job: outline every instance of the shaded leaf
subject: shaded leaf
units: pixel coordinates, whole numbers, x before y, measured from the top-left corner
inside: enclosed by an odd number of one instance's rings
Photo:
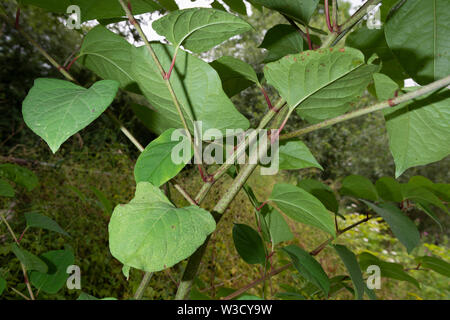
[[[69,275],[66,271],[69,266],[74,264],[75,258],[73,252],[69,250],[56,250],[54,251],[50,251],[40,255],[40,259],[46,262],[48,266],[48,271],[44,273],[37,271],[32,271],[30,274],[30,280],[34,287],[49,294],[55,294],[63,288]]]
[[[298,32],[294,26],[284,24],[280,24],[273,27],[267,31],[263,40],[263,41],[259,47],[267,49],[268,53],[264,60],[264,64],[278,60],[287,55],[302,52],[304,47],[304,43],[303,39]]]
[[[391,99],[395,97],[395,93],[399,88],[398,84],[386,75],[385,75],[381,73],[374,73],[373,75],[374,81],[374,85],[377,98],[380,101]]]
[[[333,245],[334,248],[343,262],[349,274],[354,286],[355,290],[355,298],[359,300],[363,299],[363,295],[365,291],[365,285],[360,268],[355,255],[346,247],[342,245]]]
[[[0,196],[5,197],[14,197],[15,193],[14,188],[6,181],[2,179],[0,179]]]
[[[450,74],[450,53],[449,49],[450,37],[450,26],[448,22],[450,19],[450,12],[448,9],[448,0],[433,0],[429,1],[413,0],[408,0],[399,8],[385,24],[385,29],[386,41],[407,73],[419,84],[424,85],[444,77]]]
[[[394,179],[390,177],[383,177],[379,179],[378,179],[375,184],[378,195],[384,200],[389,201],[400,203],[403,199],[402,192],[402,188],[399,182]]]
[[[32,227],[44,229],[56,232],[62,234],[66,236],[70,236],[67,232],[60,227],[59,224],[52,219],[47,216],[39,214],[39,213],[30,212],[24,214],[27,228],[32,228]]]
[[[406,248],[409,254],[420,242],[420,235],[418,230],[415,224],[399,209],[393,205],[389,203],[383,203],[378,206],[365,200],[361,200],[365,203],[374,211],[382,217],[390,227],[393,233]]]
[[[28,271],[36,270],[45,273],[47,272],[48,268],[45,262],[33,254],[19,247],[16,243],[12,243],[11,246],[11,250]]]
[[[291,231],[289,226],[285,220],[282,215],[275,210],[271,210],[264,218],[266,222],[269,232],[271,241],[273,246],[285,241],[291,241],[294,237]]]
[[[340,195],[345,195],[352,196],[358,199],[360,198],[374,201],[378,200],[378,196],[376,188],[368,178],[358,175],[350,175],[345,178],[342,182],[342,186],[340,190]]]
[[[288,16],[302,23],[307,24],[315,11],[320,0],[304,0],[300,1],[296,0],[252,0],[252,3],[258,4],[279,12]]]
[[[295,267],[302,276],[307,280],[315,284],[319,288],[323,291],[326,296],[328,295],[330,287],[329,279],[327,275],[320,264],[307,252],[299,247],[294,245],[290,245],[283,248],[283,249],[290,257]]]
[[[247,225],[243,224],[235,224],[233,227],[233,239],[236,250],[244,261],[249,264],[260,264],[264,265],[266,261],[265,251],[263,242],[257,231]]]
[[[339,208],[339,204],[332,189],[327,185],[319,181],[311,179],[304,179],[298,182],[297,186],[303,189],[311,194],[315,197],[320,200],[325,207],[332,212],[337,213]]]
[[[423,256],[417,258],[417,261],[420,262],[422,267],[430,269],[447,277],[450,277],[450,264],[447,262],[439,258],[430,256]]]
[[[213,67],[217,72],[222,82],[223,89],[228,96],[231,97],[244,90],[250,86],[254,84],[259,85],[259,81],[256,73],[252,67],[248,64],[241,60],[228,56],[222,56],[222,57],[210,63],[211,67]]]
[[[39,182],[37,177],[34,172],[24,167],[14,164],[7,163],[5,164],[0,164],[0,177],[5,178],[3,179],[9,180],[27,189],[27,191],[31,191],[38,186]]]

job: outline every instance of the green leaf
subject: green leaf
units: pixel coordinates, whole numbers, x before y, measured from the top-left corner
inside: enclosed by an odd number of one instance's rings
[[[211,3],[211,7],[218,10],[227,11],[223,5],[216,0]]]
[[[282,142],[279,147],[279,169],[284,170],[294,170],[313,167],[323,170],[323,168],[317,161],[310,151],[308,147],[300,140],[294,141]]]
[[[265,251],[263,242],[257,231],[247,225],[243,224],[234,224],[233,229],[233,239],[236,250],[244,261],[249,264],[259,264],[264,265],[266,261]]]
[[[224,56],[210,63],[211,67],[213,67],[218,73],[221,80],[223,89],[228,96],[231,97],[244,90],[254,84],[259,85],[259,81],[256,73],[252,67],[248,64],[241,60],[228,56]]]
[[[131,74],[132,52],[133,46],[129,43],[121,36],[109,30],[103,26],[96,26],[88,32],[84,38],[82,46],[80,50],[79,58],[80,63],[103,79],[118,81],[122,89],[130,89],[135,83]]]
[[[50,12],[61,13],[66,13],[67,8],[71,5],[72,0],[19,0],[20,5],[31,5],[39,7],[46,10]]]
[[[98,0],[94,1],[90,0],[71,0],[72,4],[78,5],[81,10],[81,21],[87,21],[95,19],[103,19],[120,17],[125,15],[125,13],[119,2],[120,1],[108,0]],[[151,0],[130,0],[131,5],[133,14],[136,15],[145,13],[152,12],[162,9],[160,5],[155,2]]]
[[[366,284],[365,284],[363,279],[361,270],[356,258],[355,254],[349,250],[346,246],[340,245],[333,245],[334,248],[343,262],[349,274],[354,286],[356,294],[355,293],[355,298],[359,300],[363,299],[363,295],[365,291]]]
[[[385,25],[385,30],[386,40],[389,46],[394,53],[405,70],[417,83],[424,85],[444,77],[450,74],[450,55],[448,43],[450,42],[450,26],[448,22],[450,19],[450,12],[448,9],[448,0],[432,0],[428,1],[416,0],[408,0],[395,12]]]
[[[131,267],[126,265],[123,265],[122,269],[122,273],[125,277],[127,280],[127,281],[129,280]]]
[[[1,276],[0,277],[0,295],[2,295],[4,290],[6,289],[7,284],[5,279]]]
[[[55,79],[41,78],[35,80],[34,85],[23,102],[22,111],[25,122],[30,128],[34,132],[46,141],[54,154],[64,142],[70,137],[87,126],[102,114],[115,98],[119,85],[117,81],[105,80],[97,82],[88,89],[82,87],[67,81]]]
[[[52,219],[46,216],[42,215],[38,213],[29,212],[24,214],[27,228],[32,228],[32,227],[44,229],[56,232],[62,234],[66,236],[71,236],[59,226],[59,224]]]
[[[423,212],[427,215],[435,222],[438,224],[442,232],[444,229],[441,223],[441,222],[430,206],[427,202],[422,202],[418,201],[417,203],[416,201],[417,208]]]
[[[315,197],[320,200],[325,207],[332,212],[337,213],[339,208],[339,204],[333,191],[329,186],[319,181],[311,179],[305,179],[298,182],[297,186],[303,189]]]
[[[0,179],[0,196],[5,197],[13,197],[15,196],[15,192],[13,187],[6,181],[2,179]]]
[[[378,195],[384,200],[388,201],[397,202],[399,203],[403,200],[402,191],[400,183],[391,177],[383,177],[379,179],[378,179],[375,184]]]
[[[229,6],[231,10],[238,13],[242,15],[246,15],[247,14],[246,7],[243,1],[241,0],[223,0],[224,3]]]
[[[28,271],[36,270],[45,273],[47,272],[48,268],[45,262],[33,254],[25,250],[20,248],[16,243],[12,243],[11,246],[11,250]]]
[[[172,141],[172,135],[175,129],[170,129],[166,131],[159,137],[151,142],[139,156],[135,166],[134,172],[136,183],[145,181],[159,187],[174,177],[184,168],[186,164],[191,158],[193,153],[193,149],[191,144],[188,140],[190,146],[188,155],[183,155],[184,162],[177,164],[172,160],[172,150],[181,142],[177,141]]]
[[[241,114],[237,110],[222,88],[221,80],[215,70],[207,63],[181,50],[178,53],[175,67],[170,79],[172,85],[186,119],[189,128],[193,133],[193,121],[202,121],[202,133],[211,128],[221,130],[225,135],[225,129],[241,129],[246,130],[249,126],[248,120]],[[168,88],[153,60],[144,46],[133,51],[133,75],[148,100],[157,111],[155,114],[161,115],[169,128],[182,128],[182,124]],[[174,47],[160,44],[153,44],[153,48],[165,70],[168,70],[171,63]],[[154,121],[161,120],[155,117]]]
[[[377,29],[369,29],[366,27],[362,27],[349,34],[345,41],[346,46],[358,49],[363,52],[367,60],[368,59],[375,54],[376,54],[382,62],[382,67],[380,71],[381,73],[385,74],[395,81],[403,86],[403,80],[409,77],[407,75],[387,44],[386,41],[383,28]]]
[[[327,275],[320,264],[307,252],[299,247],[295,245],[290,245],[283,248],[283,250],[288,254],[292,261],[294,266],[301,275],[307,280],[314,284],[323,291],[327,297],[330,287],[329,279]]]
[[[215,222],[210,213],[196,206],[191,206],[183,208],[176,208],[158,188],[147,182],[138,182],[135,197],[127,205],[119,205],[115,208],[109,224],[109,241],[111,254],[122,263],[134,268],[150,272],[159,271],[168,268],[192,255],[195,251],[215,229]]]
[[[271,210],[264,218],[269,231],[270,236],[273,247],[274,246],[282,242],[292,240],[294,237],[291,231],[289,226],[285,220],[282,215],[275,210]]]
[[[112,297],[108,297],[100,299],[94,296],[88,294],[84,292],[82,292],[77,299],[78,300],[117,300],[116,298]]]
[[[7,164],[0,164],[0,177],[5,178],[3,179],[9,180],[27,189],[27,191],[31,191],[38,186],[39,182],[37,176],[30,170],[24,167],[19,166],[15,164],[5,163]]]
[[[395,93],[399,88],[398,84],[390,78],[387,76],[381,73],[374,73],[373,75],[374,83],[377,99],[380,101],[391,99],[395,97]]]
[[[179,9],[177,3],[176,4],[175,0],[158,0],[158,1],[166,10],[170,11],[174,11]]]
[[[428,256],[417,257],[417,261],[421,263],[421,267],[425,268],[430,269],[447,277],[450,277],[450,265],[448,262],[444,261],[443,260],[436,257]]]
[[[275,62],[267,64],[263,70],[268,83],[275,87],[280,94],[287,102],[291,111],[297,108],[297,113],[310,122],[316,122],[343,114],[350,109],[350,103],[363,93],[365,89],[372,79],[372,74],[379,70],[378,66],[365,64],[363,55],[360,51],[351,48],[331,49],[320,49],[316,51],[305,51],[299,54],[287,56]]]
[[[360,198],[374,201],[378,201],[378,196],[376,188],[368,178],[358,175],[350,175],[345,178],[342,182],[342,186],[340,190],[340,195],[345,195],[352,196],[360,200]]]
[[[368,201],[362,200],[365,203],[374,211],[383,218],[390,227],[393,233],[406,248],[409,254],[420,242],[420,234],[415,224],[399,209],[393,205],[389,203],[383,203],[378,206]]]
[[[405,201],[406,199],[411,200],[415,202],[424,202],[430,204],[432,204],[446,212],[448,212],[447,208],[437,196],[426,188],[409,183],[401,185],[403,198]]]
[[[406,271],[405,273],[403,266],[399,264],[386,262],[367,252],[362,252],[358,257],[360,266],[362,270],[366,270],[371,265],[375,265],[379,267],[381,273],[381,277],[389,278],[409,282],[415,286],[420,289],[420,285],[418,281],[414,278],[410,276]]]
[[[176,47],[182,46],[192,52],[199,53],[206,51],[234,36],[253,29],[248,23],[238,17],[223,11],[210,8],[193,8],[189,9],[175,11],[153,22],[152,27],[159,35],[163,36]]]
[[[312,195],[304,190],[295,186],[287,184],[276,184],[269,199],[276,204],[276,209],[298,222],[313,226],[329,233],[334,236],[336,235],[334,221],[330,211],[328,211],[320,201]]]
[[[433,94],[424,96],[392,108],[385,109],[384,113],[385,117],[390,149],[393,156],[396,168],[396,177],[398,177],[410,167],[424,165],[441,160],[450,154],[450,125],[450,108],[448,108],[450,101],[450,90],[445,89]],[[415,89],[408,88],[408,92]]]
[[[261,5],[273,10],[277,11],[307,25],[311,17],[315,11],[320,0],[304,0],[300,1],[296,0],[251,0],[256,4]]]
[[[30,275],[30,280],[34,287],[49,294],[55,294],[63,288],[69,275],[66,272],[69,266],[74,264],[75,258],[73,252],[69,250],[57,250],[44,253],[40,257],[48,266],[48,272],[44,273],[36,271],[32,271]]]
[[[264,60],[264,64],[278,60],[287,55],[302,52],[304,47],[304,43],[303,39],[296,28],[290,25],[280,24],[273,27],[267,31],[263,40],[263,41],[259,47],[267,49],[268,53]]]
[[[425,188],[429,190],[435,194],[437,196],[444,201],[449,202],[450,202],[450,184],[436,184],[431,181],[428,179],[422,176],[412,176],[409,181],[408,184],[420,186]]]

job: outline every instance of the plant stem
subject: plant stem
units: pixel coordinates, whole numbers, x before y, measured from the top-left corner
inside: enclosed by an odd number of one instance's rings
[[[20,263],[24,277],[24,280],[28,290],[31,300],[35,300],[35,298],[30,284],[29,281],[25,265],[21,262]],[[20,243],[17,238],[14,232],[6,219],[3,214],[3,212],[0,212],[0,217],[7,227],[7,228],[17,245],[20,246]]]
[[[206,250],[210,237],[209,235],[205,241],[189,259],[185,269],[175,297],[176,300],[180,300],[187,299],[194,280],[197,274],[198,269],[203,256]],[[256,164],[248,164],[237,176],[230,187],[213,209],[212,212],[217,224],[219,222],[225,210],[245,183],[250,175],[256,167]],[[240,152],[245,152],[248,143],[244,142],[240,146],[233,154],[232,159],[234,161],[228,161],[231,163],[224,163],[214,175],[214,181],[204,184],[194,200],[200,204],[211,188],[214,182],[222,176],[233,164]],[[270,109],[269,112],[264,116],[257,129],[265,128],[277,113]],[[285,103],[284,99],[280,99],[275,107],[278,111]]]
[[[329,4],[328,0],[325,0],[324,4],[325,8],[325,13],[326,23],[329,30],[332,34],[334,31],[334,30],[331,24],[330,17],[329,8]]]
[[[334,32],[329,35],[324,41],[322,47],[328,47],[335,43],[335,41],[339,36],[341,33],[346,32],[359,22],[368,12],[368,8],[371,6],[377,5],[383,1],[381,0],[369,0],[361,6],[349,19],[340,26],[341,32]]]
[[[223,299],[226,300],[230,300],[240,295],[248,290],[265,281],[266,279],[276,275],[290,268],[294,263],[290,262],[272,271],[266,275],[237,290]],[[321,244],[315,249],[309,253],[313,256],[318,255],[326,246],[332,242],[335,238],[331,237]],[[354,228],[359,225],[368,221],[374,217],[372,215],[371,217],[367,217],[359,221],[340,231],[337,235],[338,236]]]
[[[188,201],[191,205],[198,205],[192,197],[178,184],[174,184],[175,189]]]
[[[333,29],[335,32],[339,32],[338,17],[338,11],[337,0],[332,0],[332,7],[333,25]]]
[[[351,112],[307,127],[286,134],[280,135],[280,140],[284,140],[289,139],[303,135],[329,126],[374,112],[389,108],[419,97],[450,85],[450,76],[447,77],[434,82],[409,93],[381,102],[374,105]]]
[[[144,152],[144,148],[137,140],[127,129],[119,119],[108,109],[107,111],[107,115],[113,120],[122,132],[133,144],[140,152]]]
[[[171,98],[179,115],[181,121],[188,137],[193,147],[196,158],[200,159],[198,149],[195,144],[193,138],[189,129],[184,115],[182,109],[181,105],[170,82],[169,78],[151,45],[137,20],[134,17],[130,9],[130,7],[125,4],[124,0],[118,0],[130,21],[133,24],[144,43],[148,51],[152,57],[156,65],[159,70],[164,81],[171,96]],[[176,53],[177,55],[178,48],[174,51],[174,56],[172,62],[173,65],[169,69],[170,74],[175,63]]]
[[[143,296],[145,289],[150,281],[152,277],[153,273],[151,272],[145,272],[145,273],[141,282],[138,288],[135,293],[134,298],[136,300],[141,300]]]

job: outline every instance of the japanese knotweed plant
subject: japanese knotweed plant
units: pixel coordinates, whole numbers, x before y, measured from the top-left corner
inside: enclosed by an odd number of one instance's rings
[[[345,246],[334,242],[339,235],[371,219],[383,219],[401,243],[413,254],[420,241],[416,225],[408,217],[409,207],[417,207],[440,224],[433,210],[437,208],[446,211],[450,195],[448,185],[435,183],[418,176],[403,185],[392,177],[381,178],[375,184],[360,175],[344,178],[339,194],[359,201],[366,218],[348,226],[334,191],[319,181],[305,180],[296,185],[277,183],[268,199],[257,199],[246,181],[258,166],[257,162],[240,163],[255,139],[251,136],[246,137],[231,151],[229,159],[212,174],[203,163],[197,163],[203,184],[196,196],[190,196],[180,185],[174,185],[191,205],[178,209],[160,188],[171,181],[192,158],[201,157],[201,147],[211,142],[196,139],[196,132],[214,128],[224,135],[228,129],[249,130],[249,122],[235,107],[230,98],[250,86],[258,86],[269,107],[256,129],[277,128],[260,150],[263,154],[279,143],[279,170],[296,170],[308,167],[322,168],[300,138],[308,133],[375,112],[384,114],[390,149],[396,165],[396,179],[408,168],[440,161],[450,153],[450,56],[448,48],[450,41],[450,4],[448,0],[368,0],[345,22],[339,23],[337,1],[300,0],[247,0],[257,10],[275,10],[287,21],[267,31],[261,46],[267,49],[263,76],[258,76],[250,65],[236,58],[225,56],[209,63],[197,57],[230,38],[246,32],[257,32],[244,20],[246,11],[242,3],[225,1],[230,7],[228,12],[218,0],[212,3],[213,8],[196,8],[179,10],[174,1],[103,0],[94,2],[67,0],[63,3],[80,6],[82,21],[108,19],[126,16],[143,41],[144,46],[136,47],[102,25],[92,28],[85,36],[76,61],[102,78],[87,89],[18,27],[18,31],[33,43],[65,79],[37,79],[22,105],[25,123],[56,152],[67,139],[91,123],[107,109],[119,90],[143,96],[151,107],[135,106],[135,112],[158,137],[144,149],[126,128],[120,128],[142,153],[135,166],[136,192],[130,203],[116,206],[109,224],[110,251],[124,266],[124,274],[133,268],[146,272],[134,298],[140,299],[153,273],[169,268],[188,258],[175,299],[191,298],[191,290],[211,235],[237,193],[243,188],[253,206],[258,231],[247,225],[235,224],[232,233],[237,252],[248,264],[261,264],[264,269],[263,276],[226,297],[231,300],[280,272],[296,269],[312,290],[285,293],[279,297],[331,297],[340,290],[347,288],[360,300],[365,295],[375,299],[375,293],[364,283],[362,270],[371,265],[379,266],[382,276],[418,284],[400,265],[383,261],[368,251],[357,256]],[[285,217],[321,230],[330,236],[320,246],[308,252],[296,245],[282,245],[293,238]],[[327,246],[334,248],[348,270],[348,276],[329,277],[315,257]],[[166,42],[149,42],[134,14],[154,11],[165,12],[164,16],[153,22],[152,27]],[[202,202],[216,182],[227,175],[234,179],[210,212],[202,208]],[[176,129],[182,129],[189,145],[181,163],[175,163],[170,155],[178,143],[171,140]],[[419,266],[450,276],[449,264],[436,257],[417,257]],[[282,132],[293,112],[311,124],[290,132]],[[364,20],[369,11],[377,5],[381,7],[381,27],[374,29]],[[26,4],[32,4],[57,13],[64,12],[65,6],[46,1],[22,0]],[[367,89],[379,101],[373,105],[350,110]],[[324,15],[328,32],[310,26],[310,19],[316,15]],[[292,262],[279,266],[273,266],[272,257],[277,250]],[[273,103],[266,91],[271,86],[280,96]],[[414,87],[404,88],[404,80],[410,77],[418,84]],[[3,12],[2,17],[12,24],[16,23]]]

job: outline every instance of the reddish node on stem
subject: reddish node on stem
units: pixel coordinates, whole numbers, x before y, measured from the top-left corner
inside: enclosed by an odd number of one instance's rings
[[[198,164],[198,168],[201,176],[201,179],[206,183],[210,183],[214,182],[214,175],[209,175],[204,173],[200,164]]]
[[[70,63],[69,63],[65,69],[68,71],[69,71],[73,64],[78,60],[80,56],[75,57]]]
[[[260,206],[255,209],[258,211],[259,211],[266,205],[268,201],[264,201]]]
[[[25,228],[24,230],[18,239],[18,243],[20,243],[27,229]]]
[[[389,106],[392,107],[396,106],[397,105],[394,101],[394,99],[389,99],[388,102]]]

